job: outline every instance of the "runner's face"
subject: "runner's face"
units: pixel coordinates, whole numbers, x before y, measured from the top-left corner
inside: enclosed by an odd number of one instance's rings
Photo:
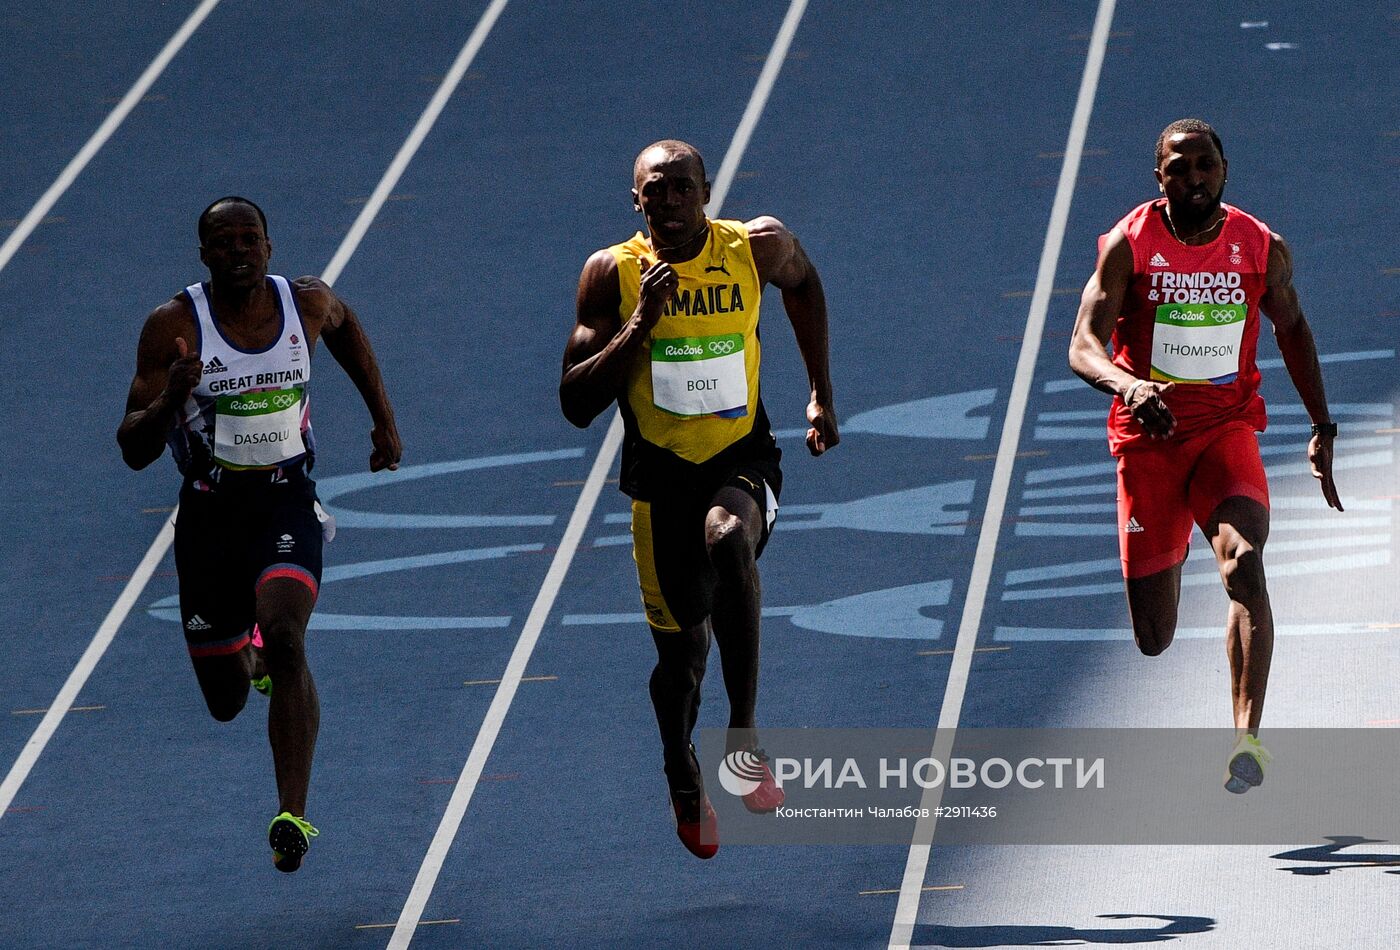
[[[1168,139],[1165,153],[1156,171],[1157,180],[1169,202],[1172,218],[1178,225],[1188,229],[1194,225],[1207,223],[1214,215],[1221,204],[1228,166],[1208,134],[1200,133],[1179,133]]]
[[[212,283],[222,288],[247,289],[259,285],[266,276],[271,247],[258,214],[253,208],[242,204],[227,204],[219,207],[210,214],[205,236],[200,246],[200,258],[209,269]]]
[[[699,162],[691,155],[676,157],[660,154],[655,161],[644,162],[637,175],[633,194],[636,207],[643,213],[654,245],[658,247],[679,247],[706,229],[705,207],[709,199],[709,187],[702,174]]]

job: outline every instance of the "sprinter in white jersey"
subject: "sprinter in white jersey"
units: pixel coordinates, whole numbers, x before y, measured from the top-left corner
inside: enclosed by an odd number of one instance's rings
[[[211,714],[220,721],[231,721],[244,706],[251,683],[270,695],[269,728],[280,808],[267,830],[276,868],[295,872],[317,831],[304,816],[319,715],[316,689],[305,659],[304,639],[320,584],[322,539],[332,533],[308,473],[314,461],[308,390],[313,349],[320,338],[357,387],[372,416],[370,470],[397,469],[402,447],[374,354],[355,314],[320,278],[304,277],[291,281],[266,273],[271,250],[264,213],[248,199],[228,196],[212,203],[199,218],[200,257],[211,275],[207,282],[193,285],[149,314],[140,338],[136,371],[117,436],[125,462],[137,471],[157,460],[168,443],[183,478],[174,542],[183,627],[197,678]]]

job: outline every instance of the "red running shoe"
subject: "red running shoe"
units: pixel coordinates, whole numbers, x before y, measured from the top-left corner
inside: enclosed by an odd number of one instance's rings
[[[671,799],[677,822],[677,834],[686,849],[699,858],[708,859],[714,856],[719,848],[717,816],[706,794],[697,791],[692,793],[672,794]],[[698,793],[698,801],[690,801]]]
[[[785,802],[785,794],[781,787],[777,785],[774,775],[766,763],[767,755],[761,750],[756,750],[755,754],[761,763],[762,778],[757,788],[741,797],[745,807],[752,813],[760,814],[773,812]]]

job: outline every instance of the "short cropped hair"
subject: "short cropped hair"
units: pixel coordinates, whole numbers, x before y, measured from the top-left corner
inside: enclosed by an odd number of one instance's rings
[[[258,215],[266,237],[268,229],[266,216],[260,207],[252,201],[241,196],[231,195],[219,198],[206,207],[199,217],[197,228],[201,244],[204,240],[209,227],[211,214],[222,205],[231,204],[241,204],[252,208]]]
[[[1167,151],[1167,141],[1176,134],[1208,134],[1222,158],[1224,157],[1223,146],[1219,136],[1211,125],[1202,120],[1194,118],[1186,118],[1177,120],[1169,124],[1160,134],[1155,147],[1155,160],[1154,167],[1159,167]]]
[[[703,159],[698,150],[693,146],[683,141],[674,139],[668,139],[655,142],[645,148],[638,154],[634,164],[634,182],[641,167],[642,157],[653,150],[662,150],[670,159],[693,156],[699,165],[702,180],[707,180]]]

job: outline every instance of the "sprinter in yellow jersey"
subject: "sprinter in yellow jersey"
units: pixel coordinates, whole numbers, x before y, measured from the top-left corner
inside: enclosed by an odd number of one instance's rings
[[[773,811],[784,801],[756,741],[755,720],[761,603],[757,560],[773,524],[781,485],[780,458],[759,393],[760,350],[757,329],[762,290],[769,282],[779,287],[811,381],[807,446],[817,456],[840,441],[828,368],[827,313],[820,278],[795,237],[776,218],[761,217],[749,222],[708,220],[704,211],[711,193],[700,154],[685,142],[666,140],[647,147],[634,163],[634,208],[644,215],[649,233],[594,253],[583,268],[577,296],[577,321],[564,355],[560,397],[565,416],[582,428],[617,400],[625,426],[620,488],[633,499],[632,529],[642,600],[659,657],[650,682],[678,834],[690,852],[707,859],[719,848],[716,824],[691,743],[712,633],[718,643],[730,711],[730,752],[740,753],[761,782],[744,800],[751,811]]]

